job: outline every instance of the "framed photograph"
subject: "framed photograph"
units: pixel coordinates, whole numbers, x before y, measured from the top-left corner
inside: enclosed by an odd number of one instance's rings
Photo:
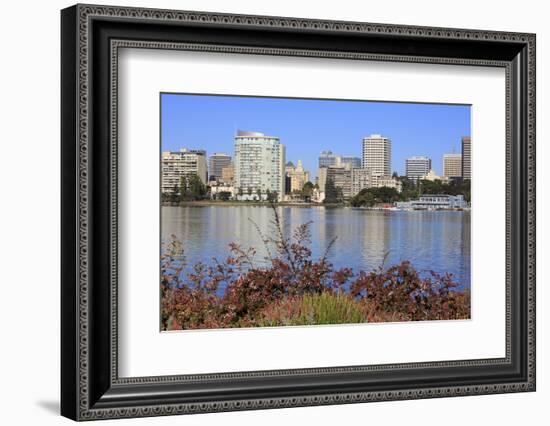
[[[77,5],[61,11],[62,85],[62,370],[61,413],[74,420],[86,420],[530,391],[535,391],[535,34],[85,5]]]

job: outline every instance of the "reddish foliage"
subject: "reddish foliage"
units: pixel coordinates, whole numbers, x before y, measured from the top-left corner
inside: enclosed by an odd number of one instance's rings
[[[409,320],[426,320],[437,319],[441,320],[465,318],[469,317],[469,294],[465,292],[452,291],[457,285],[450,274],[440,275],[432,271],[429,278],[421,278],[419,273],[411,266],[410,262],[405,261],[397,265],[384,270],[381,268],[370,273],[361,272],[356,280],[350,284],[350,294],[363,302],[371,313],[382,313],[384,317],[388,314]]]

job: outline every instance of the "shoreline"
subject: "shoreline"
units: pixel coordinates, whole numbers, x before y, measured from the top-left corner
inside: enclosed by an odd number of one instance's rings
[[[471,208],[465,209],[408,209],[389,208],[379,207],[355,207],[344,204],[303,203],[283,202],[279,202],[277,203],[273,203],[273,206],[278,207],[316,208],[348,208],[356,210],[379,211],[397,211],[402,212],[419,211],[442,212],[452,212],[463,211],[467,212],[471,211]],[[271,203],[252,201],[219,201],[205,200],[203,201],[188,201],[177,203],[162,202],[160,207],[209,207],[213,206],[226,207],[237,207],[241,206],[262,207],[272,208]]]
[[[204,206],[225,206],[229,207],[242,206],[248,206],[267,207],[271,208],[272,204],[266,202],[250,201],[219,201],[205,200],[203,201],[186,201],[178,203],[168,203],[164,202],[160,204],[163,207],[180,207],[195,206],[199,207]],[[327,204],[305,203],[281,202],[272,203],[274,206],[291,207],[302,207],[306,208],[315,207],[348,207],[344,204]]]

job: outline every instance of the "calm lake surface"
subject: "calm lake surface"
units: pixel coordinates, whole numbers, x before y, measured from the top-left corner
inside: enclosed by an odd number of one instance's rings
[[[385,266],[390,266],[407,259],[419,271],[433,270],[438,273],[451,272],[461,288],[470,288],[470,211],[373,211],[348,208],[314,207],[286,207],[277,207],[285,232],[288,236],[296,226],[311,221],[311,247],[314,259],[322,257],[331,240],[337,237],[328,257],[336,268],[351,267],[356,272],[361,270],[370,271],[382,265],[386,254]],[[256,223],[266,236],[273,231],[272,221],[274,216],[271,208],[266,206],[191,206],[175,207],[163,206],[161,210],[161,238],[166,241],[173,234],[184,243],[184,248],[188,263],[193,264],[200,260],[207,263],[214,257],[223,260],[229,255],[228,244],[232,242],[257,249],[256,259],[260,265],[267,252],[252,221]]]

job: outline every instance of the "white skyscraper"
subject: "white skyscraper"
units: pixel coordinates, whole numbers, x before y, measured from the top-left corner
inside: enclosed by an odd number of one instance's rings
[[[268,191],[272,193],[276,192],[278,201],[282,201],[284,194],[285,175],[284,171],[285,159],[285,150],[278,137],[267,136],[259,132],[239,131],[238,130],[235,138],[234,184],[238,199],[242,200],[267,199]]]
[[[188,177],[192,175],[197,175],[205,185],[207,181],[207,175],[206,152],[202,150],[189,150],[184,148],[179,151],[166,151],[162,153],[161,164],[162,170],[161,189],[163,193],[172,192],[175,187],[181,185],[181,177]]]
[[[367,168],[371,170],[373,176],[391,176],[391,140],[379,134],[373,134],[363,139],[362,160],[362,168]]]

